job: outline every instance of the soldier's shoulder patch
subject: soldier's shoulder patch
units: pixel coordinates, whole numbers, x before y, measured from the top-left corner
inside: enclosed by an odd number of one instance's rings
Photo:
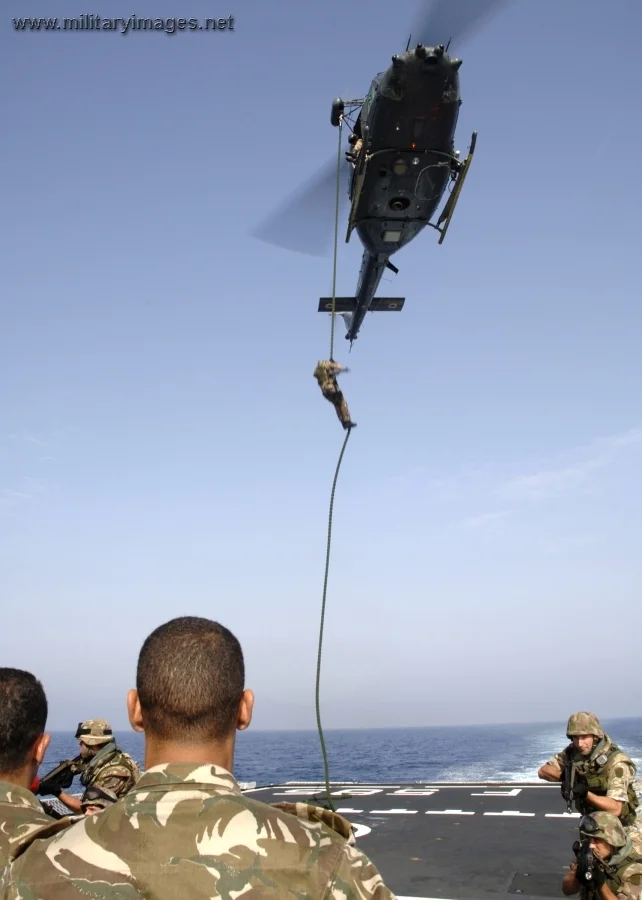
[[[624,769],[621,767],[623,766],[619,766],[615,768],[614,773],[616,776],[621,777],[624,773]]]

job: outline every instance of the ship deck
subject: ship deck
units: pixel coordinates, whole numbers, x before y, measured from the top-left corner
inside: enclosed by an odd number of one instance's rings
[[[568,814],[558,785],[526,782],[463,784],[422,784],[330,782],[335,808],[355,826],[357,845],[373,860],[388,887],[400,898],[463,900],[482,897],[506,900],[562,897],[561,884],[573,856],[572,845],[577,838],[579,814]],[[324,783],[289,782],[243,791],[264,802],[325,801]]]

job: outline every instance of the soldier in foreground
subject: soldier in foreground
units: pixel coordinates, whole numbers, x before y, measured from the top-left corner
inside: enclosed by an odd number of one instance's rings
[[[12,668],[0,668],[0,880],[5,865],[14,858],[33,840],[51,835],[71,824],[70,818],[57,820],[48,815],[30,788],[37,776],[38,769],[44,758],[51,736],[45,732],[48,706],[43,687],[32,673]]]
[[[637,818],[639,801],[633,785],[637,771],[634,763],[604,732],[596,716],[589,712],[577,712],[570,716],[567,726],[567,736],[573,741],[565,750],[557,754],[539,769],[538,775],[541,779],[551,782],[561,781],[569,786],[576,810],[584,816],[598,810],[602,810],[618,817],[626,828],[632,831],[640,830]]]
[[[582,900],[586,900],[589,896],[601,900],[640,900],[642,877],[642,835],[636,834],[628,837],[618,817],[605,812],[597,812],[583,818],[580,823],[580,834],[581,840],[576,859],[570,866],[570,870],[563,880],[562,891],[568,896],[580,893]]]
[[[110,791],[118,798],[122,797],[133,787],[140,775],[139,767],[131,757],[117,747],[110,724],[103,719],[91,719],[79,724],[75,737],[79,741],[81,762],[79,766],[81,783],[85,788],[85,795],[80,799],[56,787],[49,788],[48,792],[56,796],[68,807],[76,813],[81,813],[87,790],[91,788],[100,788]]]
[[[244,657],[237,639],[223,626],[202,618],[182,617],[160,626],[145,640],[138,659],[136,690],[129,691],[127,703],[131,727],[145,735],[145,769],[136,786],[122,799],[96,816],[89,816],[49,841],[45,848],[31,847],[12,865],[2,900],[44,896],[49,900],[76,900],[143,897],[155,900],[204,900],[211,897],[320,898],[327,900],[390,900],[394,898],[371,861],[355,847],[350,825],[337,814],[301,803],[276,808],[242,793],[232,773],[236,732],[250,726],[254,697],[245,687]]]
[[[346,373],[348,369],[331,360],[318,361],[318,364],[313,373],[325,398],[334,405],[338,417],[344,429],[355,427],[356,423],[352,422],[347,404],[342,392],[339,387],[336,376],[341,372]]]

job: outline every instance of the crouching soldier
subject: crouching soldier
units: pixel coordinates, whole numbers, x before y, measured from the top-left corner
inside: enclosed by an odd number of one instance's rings
[[[642,834],[627,834],[619,819],[610,813],[597,812],[582,818],[580,825],[580,840],[574,846],[576,857],[562,883],[562,892],[568,896],[579,893],[582,900],[640,900],[642,879]]]

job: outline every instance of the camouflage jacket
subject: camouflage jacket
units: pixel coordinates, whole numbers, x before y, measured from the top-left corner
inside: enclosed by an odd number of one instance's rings
[[[99,752],[83,769],[80,780],[85,788],[98,787],[112,791],[119,798],[126,794],[134,785],[140,776],[140,771],[136,762],[126,753],[120,750],[113,741],[103,747]]]
[[[336,380],[336,376],[343,370],[342,366],[332,361],[319,361],[315,369],[313,374],[322,390],[329,388],[336,389],[337,385]]]
[[[558,766],[563,773],[569,758],[575,762],[576,772],[585,778],[591,792],[622,802],[623,808],[621,818],[624,824],[630,825],[634,823],[638,804],[637,794],[633,787],[637,769],[632,760],[614,744],[606,734],[604,739],[596,746],[588,758],[583,758],[574,748],[572,744],[549,760],[549,764]],[[575,806],[578,812],[585,814],[595,811],[594,807],[585,801],[576,799]],[[606,763],[599,764],[606,756]]]
[[[35,795],[29,790],[11,783],[0,781],[0,876],[6,864],[15,858],[36,838],[46,837],[69,826],[72,821],[68,818],[57,820],[48,815]]]
[[[32,845],[11,867],[2,899],[45,898],[49,900],[85,900],[89,897],[124,900],[142,897],[158,900],[210,900],[215,897],[232,898],[246,894],[256,898],[347,900],[394,900],[373,863],[355,847],[349,824],[340,816],[301,804],[273,807],[242,793],[232,774],[215,765],[187,763],[158,765],[147,770],[126,797],[99,814],[84,819],[43,845]]]

